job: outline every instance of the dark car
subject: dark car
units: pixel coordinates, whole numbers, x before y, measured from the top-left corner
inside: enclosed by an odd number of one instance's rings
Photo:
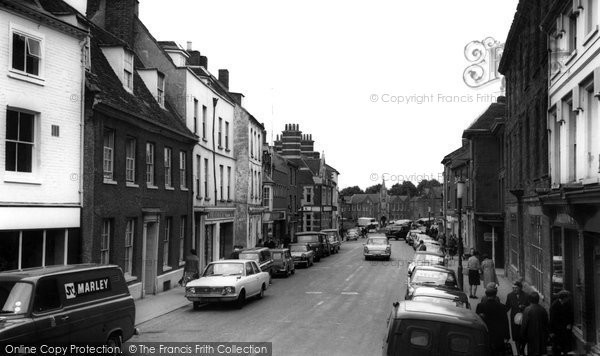
[[[390,225],[385,233],[388,238],[393,238],[397,240],[401,239],[405,239],[409,231],[409,229],[408,225]]]
[[[313,250],[312,252],[310,245],[306,244],[290,244],[289,248],[293,259],[294,265],[304,265],[305,267],[309,267],[314,264],[314,259],[315,255]]]
[[[0,304],[2,308],[0,320],[0,344],[68,344],[74,342],[99,345],[118,346],[136,334],[135,323],[135,305],[125,281],[123,273],[119,266],[111,265],[82,264],[40,267],[0,272]]]
[[[395,302],[388,318],[386,332],[383,342],[382,355],[387,356],[419,356],[423,355],[434,356],[458,355],[481,356],[490,356],[490,340],[487,328],[483,321],[476,313],[471,310],[440,304],[433,304],[425,302],[409,301]]]
[[[274,267],[274,272],[277,274],[282,274],[288,277],[292,274],[294,274],[295,270],[294,261],[292,257],[289,249],[285,248],[286,249],[272,249],[270,250],[273,261]]]
[[[272,257],[269,249],[265,247],[255,247],[257,248],[246,249],[241,251],[238,256],[238,259],[253,260],[257,262],[261,271],[269,273],[270,276],[273,276],[274,272],[274,265]]]
[[[323,233],[319,232],[300,232],[295,234],[294,243],[309,244],[311,249],[315,254],[314,260],[318,262],[322,257],[326,256],[326,249],[327,243],[325,242],[327,235]]]
[[[421,286],[414,289],[411,300],[416,301],[421,301],[436,304],[442,304],[470,309],[470,304],[467,295],[463,291],[457,290],[452,290],[425,286]]]
[[[327,234],[328,239],[330,244],[330,248],[331,254],[334,254],[339,252],[341,245],[341,240],[339,235],[339,231],[336,229],[326,229],[320,231],[326,234]]]
[[[461,290],[458,286],[455,271],[449,268],[438,266],[416,266],[407,283],[407,289],[405,297],[406,300],[411,299],[414,291],[418,286],[425,286],[442,288],[448,290]]]

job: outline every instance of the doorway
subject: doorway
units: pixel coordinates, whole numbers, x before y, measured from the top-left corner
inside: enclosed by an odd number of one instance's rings
[[[143,254],[144,258],[143,263],[143,285],[142,298],[147,294],[156,294],[156,286],[158,250],[157,248],[158,244],[159,220],[158,216],[151,216],[144,219],[143,234],[144,251]]]

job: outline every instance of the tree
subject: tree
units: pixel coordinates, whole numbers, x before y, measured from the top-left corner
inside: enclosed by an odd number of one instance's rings
[[[381,189],[381,184],[377,184],[366,188],[365,193],[368,194],[372,194],[379,193]]]
[[[402,194],[400,195],[405,195],[416,196],[418,192],[417,187],[410,181],[405,180],[405,181],[402,182]]]
[[[399,183],[395,183],[397,184],[392,185],[388,192],[391,195],[406,195],[404,194],[403,193],[403,188],[401,184]]]
[[[339,194],[341,195],[339,196],[351,196],[355,194],[365,194],[359,186],[353,186],[351,187],[347,187],[341,190]]]
[[[443,185],[438,181],[434,179],[430,180],[425,179],[420,181],[417,187],[418,193],[420,195],[424,194],[425,187],[426,188],[431,188]]]

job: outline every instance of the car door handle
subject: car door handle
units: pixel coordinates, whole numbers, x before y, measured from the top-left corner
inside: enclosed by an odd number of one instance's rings
[[[69,320],[70,317],[68,316],[63,316],[59,319],[62,321],[66,321]]]

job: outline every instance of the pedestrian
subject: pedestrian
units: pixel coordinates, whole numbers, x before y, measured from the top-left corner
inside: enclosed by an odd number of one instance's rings
[[[512,340],[514,341],[517,349],[518,355],[524,355],[524,350],[525,342],[521,335],[520,328],[521,330],[522,316],[524,310],[529,304],[529,300],[527,294],[523,292],[522,282],[516,280],[513,284],[513,291],[508,294],[505,306],[510,313],[510,319]]]
[[[534,291],[529,296],[530,305],[524,309],[521,330],[521,335],[526,343],[528,356],[532,356],[545,355],[547,351],[548,327],[549,326],[548,313],[543,307],[539,305],[539,294]]]
[[[455,255],[456,255],[456,239],[454,235],[450,235],[449,239],[448,240],[448,249],[449,255],[451,260],[453,260]]]
[[[189,254],[187,255],[185,259],[184,272],[182,277],[179,282],[180,285],[184,286],[190,281],[199,278],[199,265],[200,261],[195,249],[191,249]]]
[[[480,284],[480,279],[481,265],[478,258],[479,254],[477,251],[473,251],[472,255],[469,258],[467,262],[468,274],[469,283],[470,287],[470,295],[469,297],[473,299],[477,299],[476,292],[477,294],[477,288]]]
[[[558,299],[553,302],[550,308],[550,337],[552,344],[553,355],[566,355],[573,349],[572,329],[574,318],[574,313],[569,291],[565,290],[561,290],[558,294]]]
[[[498,278],[496,274],[494,262],[491,260],[487,254],[483,254],[483,260],[481,264],[481,268],[483,277],[483,285],[486,286],[491,283],[499,284],[498,283]]]
[[[494,290],[496,291],[495,298],[500,304],[500,299],[497,295],[497,284],[492,282],[490,283],[485,285],[485,289],[487,293],[488,290]],[[488,295],[487,294],[483,296],[479,304],[484,303],[489,299]]]
[[[417,250],[418,251],[426,251],[426,245],[425,245],[423,240],[422,239],[419,243]]]
[[[485,293],[485,301],[483,298],[476,308],[476,313],[481,316],[488,329],[491,343],[491,356],[500,356],[504,355],[505,345],[509,339],[509,325],[505,307],[499,302],[499,298],[497,296],[497,290],[494,285],[492,288],[486,288]]]

